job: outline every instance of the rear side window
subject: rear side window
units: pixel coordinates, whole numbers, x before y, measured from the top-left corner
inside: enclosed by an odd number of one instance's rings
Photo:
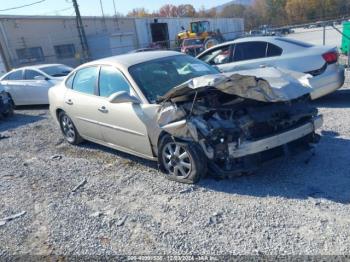
[[[234,52],[234,56],[233,60],[236,61],[241,61],[255,59],[264,58],[266,55],[267,46],[267,42],[246,42],[244,43],[240,43],[236,44]]]
[[[80,69],[80,70],[76,72],[73,83],[73,90],[83,93],[88,94],[95,94],[96,85],[97,81],[99,68],[97,67],[88,67],[86,68]]]
[[[273,44],[269,43],[268,44],[267,55],[265,56],[269,57],[280,56],[282,54],[283,50],[279,47]]]
[[[28,80],[33,80],[36,78],[34,77],[40,76],[44,77],[43,75],[38,72],[34,70],[25,70],[25,79]]]
[[[105,97],[107,97],[114,93],[121,91],[125,91],[129,93],[130,93],[130,86],[129,84],[122,74],[116,69],[111,66],[102,66],[100,71],[99,82],[99,90],[100,96]]]
[[[15,71],[9,74],[5,79],[6,80],[23,80],[23,77],[22,70],[19,70]]]

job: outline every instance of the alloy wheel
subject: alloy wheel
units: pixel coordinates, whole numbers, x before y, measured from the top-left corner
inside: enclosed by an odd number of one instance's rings
[[[175,176],[179,178],[186,178],[190,175],[192,168],[192,159],[190,155],[187,151],[184,146],[181,146],[181,145],[174,142],[170,142],[172,143],[167,143],[164,147],[162,153],[162,158],[164,166],[168,174],[168,175]]]
[[[66,115],[63,115],[61,119],[61,123],[63,132],[65,136],[69,142],[73,142],[75,140],[76,134],[75,129],[73,123],[70,118]]]

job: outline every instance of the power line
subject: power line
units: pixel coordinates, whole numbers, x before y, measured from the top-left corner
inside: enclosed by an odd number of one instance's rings
[[[47,1],[45,0],[39,0],[41,1],[34,2],[29,4],[18,6],[5,9],[1,9],[0,12],[5,11],[11,10],[18,9],[25,7],[31,6],[37,4]]]
[[[45,15],[55,13],[53,14],[57,13],[73,9],[75,8],[71,6],[72,7],[68,7],[63,9],[58,10],[54,10],[49,12],[42,13],[41,15]]]

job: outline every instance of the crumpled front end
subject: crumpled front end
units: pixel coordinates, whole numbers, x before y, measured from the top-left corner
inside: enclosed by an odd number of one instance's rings
[[[314,131],[322,125],[322,117],[318,115],[317,109],[309,105],[309,88],[306,83],[304,75],[300,74],[302,82],[290,74],[286,75],[284,71],[277,79],[281,78],[276,82],[252,76],[236,75],[228,75],[208,76],[189,81],[188,85],[173,89],[166,95],[158,114],[158,123],[161,129],[179,139],[198,143],[202,148],[209,161],[212,168],[218,173],[231,173],[247,171],[257,162],[267,160],[283,153],[297,145],[304,146],[317,141],[318,137]]]

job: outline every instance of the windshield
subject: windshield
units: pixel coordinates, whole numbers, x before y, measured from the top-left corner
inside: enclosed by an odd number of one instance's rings
[[[72,70],[73,69],[69,67],[64,65],[55,65],[53,66],[41,67],[40,70],[49,75],[53,77],[60,77],[68,75]]]
[[[193,57],[182,55],[178,55],[154,60],[135,65],[129,68],[129,72],[147,98],[151,103],[155,103],[158,97],[162,96],[174,87],[193,78],[210,74],[216,74],[220,72],[218,70]]]

